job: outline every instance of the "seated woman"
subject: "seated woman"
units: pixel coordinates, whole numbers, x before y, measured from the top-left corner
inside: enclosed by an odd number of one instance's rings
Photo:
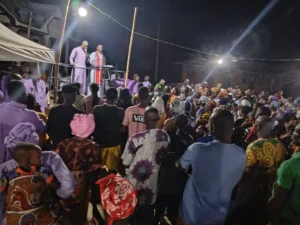
[[[39,225],[59,223],[66,219],[64,216],[64,212],[54,192],[54,187],[57,187],[52,171],[48,168],[41,167],[41,150],[39,146],[30,143],[18,144],[14,149],[13,157],[18,164],[17,168],[7,172],[0,180],[0,192],[7,191],[6,204],[6,224],[34,224]],[[63,224],[67,224],[65,220]]]

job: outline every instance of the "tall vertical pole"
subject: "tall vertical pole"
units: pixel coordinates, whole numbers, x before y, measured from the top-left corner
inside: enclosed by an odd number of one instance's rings
[[[155,73],[155,77],[154,81],[157,82],[158,76],[158,70],[159,54],[159,48],[160,32],[160,24],[158,24],[158,30],[157,39],[157,43],[156,58]]]
[[[63,27],[62,28],[59,42],[59,46],[57,54],[55,69],[54,86],[54,101],[55,103],[57,99],[57,95],[59,83],[59,65],[62,52],[63,42],[65,31],[67,19],[69,9],[71,0],[68,0],[66,8],[65,15],[63,23]]]
[[[132,27],[130,40],[129,47],[127,62],[125,77],[125,88],[127,85],[128,78],[130,66],[130,62],[132,47],[134,36],[135,29],[136,19],[138,8],[136,7],[135,6],[133,21]]]
[[[29,20],[27,34],[27,38],[30,40],[31,29],[32,25],[32,21],[33,13],[31,12],[29,12]]]

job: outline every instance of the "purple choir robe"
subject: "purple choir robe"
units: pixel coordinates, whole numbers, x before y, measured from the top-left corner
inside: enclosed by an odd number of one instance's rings
[[[148,88],[152,86],[152,84],[148,81],[144,81],[143,84],[143,86]]]
[[[36,102],[41,106],[41,110],[44,114],[45,112],[45,108],[47,107],[46,92],[46,84],[44,80],[41,79],[36,82],[35,96]]]
[[[73,49],[69,58],[70,63],[75,65],[75,69],[74,67],[71,74],[71,81],[74,83],[79,83],[82,85],[81,92],[82,94],[86,94],[86,62],[87,56],[86,58],[86,53],[81,46],[80,46]],[[76,68],[76,67],[80,67],[81,68]]]
[[[123,80],[119,80],[115,79],[110,81],[110,86],[115,87],[113,88],[124,87],[124,81]]]
[[[138,92],[138,86],[139,82],[137,81],[131,80],[129,81],[128,79],[127,87],[129,90],[131,94],[137,94]]]
[[[31,93],[29,94],[34,94],[34,90],[35,90],[33,82],[31,78],[23,78],[22,81],[24,84],[26,89],[26,93],[28,94]]]
[[[25,105],[15,102],[11,101],[13,102],[5,103],[0,105],[0,164],[4,162],[6,158],[4,139],[9,134],[10,130],[20,123],[29,122],[33,124],[36,128],[37,133],[42,134],[44,134],[46,130],[45,123],[41,120],[40,120],[38,116],[34,111],[28,110],[27,109],[26,105]]]
[[[75,184],[73,177],[73,176],[69,170],[64,163],[62,159],[59,155],[54,152],[49,151],[47,152],[42,152],[43,163],[43,167],[50,168],[51,168],[52,171],[54,175],[59,182],[60,184],[60,188],[56,191],[57,195],[63,199],[65,199],[69,197],[73,193]],[[0,165],[0,176],[7,171],[13,170],[13,169],[17,168],[18,164],[17,163],[14,159],[12,159]],[[1,222],[4,218],[4,214],[3,209],[5,208],[5,204],[6,198],[5,192],[1,193],[0,192],[0,225],[4,225]]]

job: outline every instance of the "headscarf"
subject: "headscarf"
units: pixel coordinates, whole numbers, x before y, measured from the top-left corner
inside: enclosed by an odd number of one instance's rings
[[[109,216],[108,221],[108,225],[113,225],[114,221],[124,219],[130,216],[134,211],[137,204],[137,195],[135,190],[132,184],[126,179],[120,176],[116,176],[115,174],[111,174],[106,177],[96,182],[100,187],[100,191],[101,201],[104,209]]]
[[[159,96],[157,96],[157,97],[153,104],[151,105],[154,107],[158,110],[160,114],[166,113],[165,112],[165,108],[163,99]]]
[[[175,99],[172,104],[173,113],[176,114],[184,114],[185,112],[185,102],[183,101],[178,100],[180,99]]]
[[[242,105],[240,106],[247,106],[251,108],[251,105],[250,101],[246,100],[248,99],[243,99],[240,104]]]
[[[280,107],[280,105],[278,101],[272,101],[271,104],[277,111]]]
[[[227,90],[223,89],[221,89],[218,95],[219,100],[220,99],[227,98],[228,97],[228,93]]]
[[[18,144],[23,143],[29,143],[38,144],[39,140],[38,134],[37,134],[35,126],[31,123],[19,123],[9,132],[8,136],[4,138],[4,143],[6,147],[6,157],[5,157],[7,161],[11,159],[12,159],[12,152],[13,150]]]
[[[86,138],[90,136],[93,132],[95,128],[95,124],[94,117],[92,114],[87,115],[81,114],[75,114],[72,121],[71,121],[70,125],[72,132],[72,134],[78,137],[82,138]]]

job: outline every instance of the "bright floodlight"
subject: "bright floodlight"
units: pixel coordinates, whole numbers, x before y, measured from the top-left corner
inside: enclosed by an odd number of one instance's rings
[[[223,63],[223,59],[220,59],[216,62],[221,65]]]
[[[82,7],[78,9],[79,16],[83,17],[87,16],[87,10],[84,8]]]

